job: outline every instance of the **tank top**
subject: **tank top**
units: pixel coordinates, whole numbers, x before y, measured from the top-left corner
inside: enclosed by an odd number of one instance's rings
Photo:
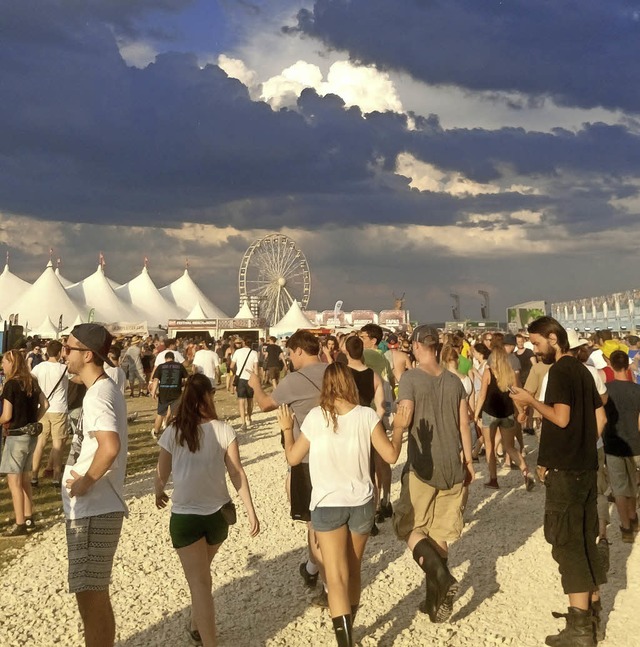
[[[374,399],[375,393],[374,372],[371,368],[361,371],[356,370],[350,367],[350,369],[355,381],[359,396],[359,404],[362,406],[370,407]]]
[[[493,371],[488,366],[487,369],[490,373],[490,379],[483,408],[484,412],[496,418],[506,418],[514,414],[514,406],[512,401],[508,392],[502,392],[499,388]]]

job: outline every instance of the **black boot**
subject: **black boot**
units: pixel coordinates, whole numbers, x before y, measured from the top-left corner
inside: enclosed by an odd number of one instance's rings
[[[458,583],[449,571],[446,559],[442,558],[431,541],[426,538],[417,543],[413,550],[413,557],[426,575],[426,598],[419,608],[421,612],[428,614],[432,622],[438,623],[447,621],[451,615],[453,607],[453,600],[458,589]]]
[[[568,607],[568,614],[553,613],[554,617],[559,618],[563,617],[566,618],[566,627],[557,634],[546,637],[545,644],[551,647],[594,647],[596,644],[593,625],[594,621],[591,610],[584,610],[574,607]]]
[[[332,618],[332,621],[338,647],[353,647],[352,628],[352,619],[351,615],[344,615],[338,617]]]
[[[596,642],[601,641],[605,639],[605,629],[601,617],[602,605],[600,600],[590,602],[590,609],[593,617],[594,629],[594,634]]]
[[[356,605],[351,605],[351,620],[352,626],[355,625],[355,620],[357,612],[359,608],[359,604],[354,604]]]

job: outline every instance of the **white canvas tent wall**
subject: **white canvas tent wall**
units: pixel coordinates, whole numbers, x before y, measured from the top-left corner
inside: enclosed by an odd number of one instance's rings
[[[95,309],[93,320],[107,323],[118,322],[137,322],[145,320],[147,317],[135,307],[121,299],[111,286],[106,278],[102,265],[99,265],[95,272],[83,280],[68,287],[67,292],[76,302],[84,305],[84,311],[88,314],[92,308]]]
[[[316,327],[304,314],[298,302],[294,300],[289,310],[282,319],[269,329],[270,335],[279,336],[293,333],[300,329],[310,329]]]
[[[212,317],[208,316],[208,310],[206,313],[203,309],[200,303],[201,302],[197,302],[195,306],[187,316],[186,319],[189,320],[194,320],[215,319],[220,317]]]
[[[63,287],[55,273],[50,260],[44,271],[29,289],[19,298],[11,304],[10,309],[11,313],[18,314],[20,324],[32,326],[39,325],[46,316],[57,324],[61,314],[63,318],[63,326],[67,326],[81,314],[82,307],[73,300]]]
[[[64,288],[67,288],[74,284],[73,283],[73,282],[67,279],[61,275],[59,267],[57,267],[55,271],[55,274],[61,284]]]
[[[37,327],[28,330],[28,334],[32,336],[38,336],[44,339],[57,339],[59,335],[59,331],[57,325],[54,324],[48,315]]]
[[[237,319],[253,319],[254,317],[246,300],[234,318]]]
[[[10,307],[12,303],[22,296],[32,285],[17,276],[10,271],[8,261],[0,275],[0,316],[6,320],[13,312]]]
[[[226,314],[209,299],[205,295],[196,284],[191,277],[188,269],[185,269],[183,274],[178,279],[158,291],[169,301],[174,303],[185,311],[189,312],[199,303],[202,308],[212,319],[223,318],[227,318]]]
[[[115,290],[116,294],[127,303],[134,306],[146,315],[149,327],[154,329],[159,325],[166,327],[169,319],[182,318],[187,314],[183,309],[165,299],[154,284],[145,266],[137,277]]]

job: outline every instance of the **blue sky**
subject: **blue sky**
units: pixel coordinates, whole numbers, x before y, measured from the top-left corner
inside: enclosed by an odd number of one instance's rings
[[[449,317],[452,291],[461,295],[462,315],[479,316],[478,289],[490,291],[494,311],[531,299],[563,300],[637,287],[636,256],[640,206],[640,65],[636,58],[640,24],[640,1],[620,0],[478,2],[471,0],[232,1],[146,0],[37,3],[0,1],[5,28],[0,41],[3,130],[0,134],[0,245],[11,250],[13,270],[30,280],[39,274],[53,245],[71,279],[79,280],[92,271],[100,250],[107,256],[108,270],[119,282],[134,276],[148,255],[153,278],[161,285],[178,276],[188,255],[195,278],[224,310],[235,311],[237,270],[244,251],[254,239],[277,230],[292,236],[306,253],[313,275],[311,307],[323,310],[342,298],[346,309],[390,307],[393,294],[404,293],[415,319],[440,320]]]

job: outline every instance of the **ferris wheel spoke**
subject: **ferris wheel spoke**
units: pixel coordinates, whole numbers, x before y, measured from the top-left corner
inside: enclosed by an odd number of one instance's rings
[[[282,276],[286,276],[287,268],[291,262],[295,257],[296,249],[292,246],[287,244],[282,250],[281,258],[280,263],[279,270]]]
[[[286,263],[282,269],[282,275],[287,277],[290,272],[296,267],[297,255],[295,255],[290,258],[288,258]]]

